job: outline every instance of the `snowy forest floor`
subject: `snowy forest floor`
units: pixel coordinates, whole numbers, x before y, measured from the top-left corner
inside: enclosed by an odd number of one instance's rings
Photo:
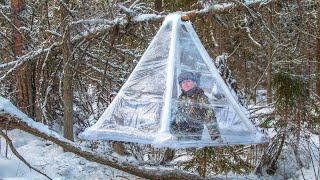
[[[69,152],[64,152],[62,148],[48,141],[46,141],[18,130],[12,130],[14,131],[8,133],[8,134],[17,150],[27,161],[29,163],[53,179],[94,179],[139,179],[131,175],[112,168],[88,161]],[[7,179],[17,178],[20,179],[47,179],[46,177],[30,169],[22,162],[10,151],[8,153],[8,158],[5,157],[6,147],[5,141],[2,137],[1,142],[0,173],[0,178]]]
[[[90,179],[142,179],[124,172],[102,165],[88,161],[69,152],[64,152],[62,148],[48,141],[43,140],[34,136],[18,130],[9,131],[8,134],[17,150],[27,161],[27,162],[47,175],[51,178],[56,180],[73,179],[83,180]],[[43,179],[47,179],[46,177],[30,169],[22,162],[21,162],[9,149],[6,156],[6,145],[5,140],[1,137],[1,144],[0,151],[1,149],[0,164],[0,179]],[[245,176],[237,176],[231,173],[217,176],[222,179],[264,179],[268,180],[275,179],[284,179],[282,175],[276,174],[273,176],[268,176],[258,177],[252,174]],[[304,169],[296,171],[295,177],[290,179],[305,179],[310,180],[315,179],[314,171],[310,165],[310,169]],[[315,164],[315,170],[319,166]]]

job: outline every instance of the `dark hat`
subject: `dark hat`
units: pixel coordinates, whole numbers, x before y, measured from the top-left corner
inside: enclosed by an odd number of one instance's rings
[[[195,75],[191,72],[182,72],[178,77],[178,81],[180,85],[182,81],[187,80],[191,80],[195,82],[197,82]]]

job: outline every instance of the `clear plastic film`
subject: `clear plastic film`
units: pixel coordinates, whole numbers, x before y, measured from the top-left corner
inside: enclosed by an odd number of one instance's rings
[[[80,138],[91,140],[108,140],[151,144],[156,147],[169,147],[173,148],[190,147],[217,146],[236,144],[250,144],[263,143],[267,141],[267,137],[258,131],[249,119],[243,107],[237,102],[237,98],[224,82],[214,64],[201,43],[190,22],[180,20],[181,15],[174,14],[168,16],[134,70],[115,98],[96,124],[88,128],[80,134]]]

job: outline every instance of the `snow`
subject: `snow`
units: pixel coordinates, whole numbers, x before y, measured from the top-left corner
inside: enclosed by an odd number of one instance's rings
[[[137,179],[137,177],[131,175],[115,169],[88,161],[69,152],[63,152],[62,148],[52,143],[33,136],[18,130],[14,130],[7,133],[12,140],[14,145],[18,151],[30,164],[46,174],[51,178],[55,180],[59,180],[76,179],[81,180],[94,179]],[[7,157],[5,157],[5,149],[6,145],[4,140],[1,136],[0,161],[0,179],[6,180],[13,179],[27,179],[25,180],[34,179],[45,180],[46,178],[42,175],[30,169],[13,155],[10,150]],[[249,179],[259,179],[272,180],[283,179],[283,177],[278,174],[271,176],[265,175],[262,177],[258,177],[254,174],[250,174],[245,177],[238,176],[230,172],[227,174],[220,174],[215,177],[225,179],[236,179],[240,180]],[[311,167],[308,169],[304,168],[296,171],[295,179],[294,177],[289,180],[311,180],[316,179],[315,172],[319,167],[316,163],[315,170]],[[136,159],[129,157],[129,160],[136,161]]]
[[[137,179],[134,176],[112,168],[88,161],[69,152],[65,152],[58,146],[52,143],[33,136],[18,130],[15,130],[8,132],[8,136],[13,140],[13,143],[17,150],[31,165],[47,175],[51,178],[56,180],[73,179],[85,180],[90,179]],[[0,163],[0,179],[46,179],[46,177],[30,169],[22,162],[13,155],[11,151],[8,152],[8,157],[5,157],[6,148],[5,141],[1,136]]]
[[[61,140],[62,141],[66,141],[66,139],[62,139],[60,135],[57,133],[51,130],[46,126],[45,127],[42,123],[36,122],[25,114],[20,111],[8,100],[0,96],[0,110],[4,111],[4,113],[8,113],[13,115],[17,117],[27,124],[31,127],[38,129],[42,132],[46,133],[48,136],[52,136],[57,138]]]
[[[11,62],[0,64],[0,68],[5,68],[5,67],[14,65],[18,62],[16,61],[11,61]]]
[[[139,14],[141,15],[136,15],[133,19],[133,21],[140,22],[145,22],[155,19],[159,19],[165,17],[160,15],[154,14]]]
[[[64,152],[62,148],[48,141],[46,141],[34,136],[18,130],[8,131],[8,136],[13,142],[13,144],[17,150],[26,160],[30,164],[53,179],[123,179],[135,179],[134,176],[128,174],[121,171],[116,170],[112,168],[88,161],[69,152]],[[10,150],[10,148],[6,154],[6,145],[5,140],[2,136],[0,139],[1,143],[0,150],[0,179],[11,179],[15,178],[32,179],[46,179],[44,176],[30,169],[13,154]],[[29,118],[15,107],[10,101],[0,96],[0,112],[8,113],[19,118],[30,126],[57,138],[62,137],[57,133],[52,131],[41,123],[36,122]],[[59,138],[62,140],[67,141],[65,139]]]

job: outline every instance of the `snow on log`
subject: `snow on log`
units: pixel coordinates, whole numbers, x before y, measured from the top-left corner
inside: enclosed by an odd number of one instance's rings
[[[7,100],[1,97],[0,98],[0,129],[18,129],[24,131],[41,138],[45,139],[54,143],[58,145],[66,150],[86,159],[90,161],[109,166],[114,168],[131,174],[137,176],[144,178],[151,179],[202,179],[200,176],[186,172],[174,169],[161,169],[161,166],[155,167],[149,167],[139,166],[135,164],[131,164],[126,161],[122,161],[115,157],[108,155],[99,155],[99,154],[85,149],[85,147],[80,146],[74,142],[68,140],[64,138],[57,133],[51,130],[43,124],[35,121],[29,118],[23,113],[19,110]]]

